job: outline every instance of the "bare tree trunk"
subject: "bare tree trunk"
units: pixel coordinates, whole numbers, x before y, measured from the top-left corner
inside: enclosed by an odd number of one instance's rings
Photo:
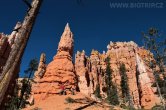
[[[6,92],[9,85],[9,83],[12,78],[14,74],[18,74],[19,73],[14,73],[14,71],[17,67],[17,64],[20,63],[21,60],[25,49],[28,41],[34,24],[41,5],[42,4],[42,0],[33,0],[31,6],[31,7],[28,11],[26,15],[22,25],[20,29],[18,30],[17,39],[15,39],[15,43],[10,53],[9,57],[3,70],[2,75],[0,78],[0,105],[1,105],[4,98]]]
[[[156,78],[156,73],[154,73],[154,76],[156,85],[160,99],[161,103],[163,106],[164,110],[166,109],[165,104],[165,102],[163,96],[162,96],[160,88],[158,82]]]

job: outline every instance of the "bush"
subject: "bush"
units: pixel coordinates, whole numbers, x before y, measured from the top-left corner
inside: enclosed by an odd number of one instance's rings
[[[77,102],[75,100],[70,97],[68,97],[64,100],[68,103],[72,103]]]
[[[136,109],[132,107],[125,104],[122,104],[119,106],[125,110],[136,110]]]
[[[156,105],[152,107],[152,110],[164,110],[164,107],[161,105]]]

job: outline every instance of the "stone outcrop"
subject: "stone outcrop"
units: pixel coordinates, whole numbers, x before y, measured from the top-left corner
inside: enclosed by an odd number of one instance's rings
[[[57,53],[54,57],[52,62],[49,63],[43,76],[38,80],[36,84],[33,85],[33,90],[32,92],[36,101],[38,101],[44,99],[48,95],[57,94],[59,93],[61,89],[60,88],[61,85],[65,85],[65,89],[66,88],[69,90],[70,90],[70,88],[76,89],[76,77],[73,63],[72,62],[73,50],[74,44],[73,46],[74,41],[73,39],[73,35],[68,24],[67,24],[61,37],[58,47]],[[66,91],[68,95],[69,94],[72,92],[70,91]]]
[[[128,82],[130,93],[132,97],[133,104],[135,108],[139,108],[141,107],[140,104],[139,93],[137,84],[136,69],[136,63],[135,54],[135,50],[137,47],[137,45],[133,42],[128,42],[130,43],[124,42],[125,43],[119,42],[114,42],[116,43],[111,42],[110,43],[107,47],[108,51],[107,52],[107,57],[108,55],[111,59],[110,63],[113,71],[113,83],[114,81],[117,87],[117,88],[121,88],[120,85],[121,80],[119,68],[120,64],[124,63],[127,71]],[[119,97],[121,95],[119,91]],[[121,89],[117,90],[120,91],[120,90]]]
[[[106,92],[104,88],[106,87],[105,80],[105,71],[106,67],[105,60],[108,57],[110,57],[110,67],[113,71],[113,76],[112,74],[114,84],[117,85],[119,98],[121,97],[121,85],[120,87],[121,79],[120,72],[119,67],[120,69],[120,64],[124,63],[127,71],[126,73],[128,78],[129,91],[130,93],[132,103],[135,108],[143,108],[148,109],[152,107],[156,104],[159,103],[159,99],[155,93],[156,88],[151,86],[154,82],[154,77],[152,71],[148,66],[145,61],[149,61],[153,60],[153,55],[148,51],[141,47],[139,47],[132,41],[130,42],[110,42],[110,43],[107,47],[108,51],[106,53],[100,54],[99,52],[92,50],[90,57],[85,57],[85,53],[81,52],[83,53],[78,52],[76,55],[75,64],[76,69],[76,73],[80,78],[79,83],[83,83],[79,85],[80,91],[85,94],[88,95],[92,96],[92,95],[96,89],[96,85],[99,84],[100,86],[100,90],[102,97],[107,97]],[[142,69],[147,71],[143,72],[142,73]],[[143,75],[146,78],[142,78]],[[89,80],[87,80],[87,77],[89,77]],[[147,81],[147,83],[144,82]],[[89,84],[88,86],[86,85]]]
[[[140,58],[138,54],[136,54],[136,63],[138,75],[138,79],[137,79],[139,84],[137,85],[139,85],[139,89],[141,93],[140,96],[141,100],[140,98],[141,102],[141,105],[144,109],[146,106],[146,109],[151,109],[151,105],[155,105],[158,100],[159,103],[159,100],[157,96],[155,95],[153,90],[151,86],[152,86],[152,84],[149,76],[148,75],[147,71],[145,67],[144,61]]]
[[[93,97],[97,85],[100,85],[100,90],[102,90],[106,85],[105,83],[104,74],[106,67],[106,65],[104,61],[105,59],[105,53],[101,54],[97,51],[96,50],[92,50],[90,57],[89,57],[85,55],[85,51],[84,50],[81,52],[78,51],[76,54],[75,61],[75,68],[76,74],[77,74],[79,78],[78,85],[81,93],[85,93],[83,94]],[[101,91],[101,95],[104,97],[106,97],[106,93],[102,91]]]
[[[85,51],[79,52],[78,50],[77,53],[75,56],[75,70],[77,74],[78,78],[78,85],[81,93],[83,93],[87,95],[90,95],[91,93],[90,81],[90,77],[88,73],[89,73],[89,60],[88,60],[86,55],[85,57]]]
[[[34,79],[36,82],[43,77],[43,76],[46,71],[46,57],[45,53],[42,53],[40,57],[40,59],[37,71],[34,73]]]
[[[100,70],[101,70],[100,66],[100,62],[99,53],[98,51],[92,50],[90,58],[90,66],[91,64],[90,69],[90,74],[89,72],[90,76],[90,83],[92,84],[90,84],[92,91],[91,89],[92,92],[90,93],[94,93],[96,87],[99,83],[99,76],[101,72]]]
[[[115,42],[117,43],[110,42],[109,46],[108,47],[107,55],[110,56],[111,60],[111,66],[113,70],[114,78],[115,83],[116,83],[118,88],[120,88],[120,82],[121,80],[119,72],[119,64],[124,63],[127,71],[128,83],[130,91],[130,93],[133,103],[134,107],[137,108],[143,107],[144,108],[149,109],[149,107],[147,106],[145,106],[145,103],[149,103],[149,104],[151,107],[155,105],[154,103],[157,103],[158,103],[158,100],[147,100],[145,101],[141,100],[143,96],[143,93],[140,91],[146,91],[147,95],[144,95],[144,97],[148,97],[148,95],[150,95],[154,96],[155,95],[154,93],[156,92],[148,92],[148,90],[144,89],[144,90],[140,88],[140,84],[139,82],[143,79],[139,79],[139,75],[137,70],[138,70],[137,66],[138,64],[136,54],[137,56],[139,55],[142,60],[151,60],[153,56],[152,57],[152,53],[151,56],[148,51],[142,48],[138,47],[135,43],[131,41],[132,42]],[[149,71],[147,73],[147,78],[152,80],[149,81],[149,85],[152,85],[154,81],[153,73],[147,65],[144,65],[140,64]],[[150,89],[153,89],[151,86]],[[147,85],[143,85],[141,86],[145,86]],[[151,103],[152,103],[154,104],[150,104]],[[148,59],[145,59],[146,58]]]

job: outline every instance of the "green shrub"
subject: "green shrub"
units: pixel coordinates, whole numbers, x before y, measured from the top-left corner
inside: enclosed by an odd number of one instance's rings
[[[130,106],[124,105],[126,104],[122,104],[119,106],[125,110],[136,110],[136,109]]]
[[[73,98],[69,97],[68,97],[64,100],[68,103],[72,103],[76,102]]]
[[[156,105],[152,107],[152,110],[164,110],[164,107],[161,105]]]

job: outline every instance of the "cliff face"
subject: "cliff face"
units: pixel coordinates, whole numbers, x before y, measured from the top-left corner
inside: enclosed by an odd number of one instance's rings
[[[120,63],[124,63],[126,67],[127,71],[128,83],[132,100],[133,100],[133,103],[136,108],[139,108],[140,106],[144,108],[149,109],[157,103],[159,102],[159,98],[154,94],[156,89],[157,88],[153,88],[152,85],[154,82],[154,78],[152,70],[146,64],[145,65],[146,61],[150,61],[154,59],[153,58],[152,54],[148,51],[144,49],[137,46],[134,42],[130,42],[126,43],[116,42],[118,43],[110,43],[110,47],[108,49],[107,55],[110,55],[112,56],[110,56],[110,58],[115,59],[113,64],[111,59],[112,66],[111,64],[111,68],[112,67],[115,74],[115,82],[116,82],[119,87],[120,79],[121,81],[120,77],[116,77],[117,76],[119,76],[118,65]],[[112,55],[110,54],[113,53],[116,55]]]
[[[131,97],[131,100],[135,108],[139,108],[142,107],[148,109],[149,109],[157,103],[159,103],[159,99],[155,93],[156,88],[152,87],[153,82],[154,84],[154,79],[153,74],[150,68],[145,64],[145,60],[152,60],[153,58],[152,54],[151,54],[146,50],[137,46],[134,42],[130,41],[132,42],[110,42],[110,43],[107,47],[107,52],[102,54],[98,52],[93,50],[90,56],[91,57],[83,57],[85,56],[85,52],[77,52],[75,61],[76,74],[78,74],[79,78],[79,87],[81,92],[87,94],[85,95],[93,96],[97,84],[100,84],[100,89],[102,97],[108,97],[106,96],[106,92],[104,89],[106,86],[104,77],[106,66],[105,62],[103,61],[108,57],[110,57],[110,61],[111,67],[110,67],[113,71],[113,81],[117,87],[118,89],[118,94],[120,99],[121,97],[121,89],[120,85],[121,81],[120,70],[119,71],[120,65],[120,64],[124,63],[127,71],[126,73],[127,75],[129,88],[129,92]],[[87,77],[89,78],[87,81]]]
[[[38,81],[37,79],[37,84],[34,84],[33,87],[33,92],[35,100],[38,101],[43,99],[49,95],[54,94],[58,94],[60,91],[60,87],[61,85],[65,85],[68,90],[71,88],[75,89],[76,87],[76,78],[74,68],[74,66],[72,62],[73,50],[73,44],[74,40],[73,39],[73,35],[68,24],[67,24],[61,37],[58,47],[57,53],[54,57],[53,61],[49,63],[46,69],[46,71],[43,75]],[[70,91],[66,91],[68,95],[69,94],[72,92]],[[40,66],[39,64],[39,68],[40,70]]]

